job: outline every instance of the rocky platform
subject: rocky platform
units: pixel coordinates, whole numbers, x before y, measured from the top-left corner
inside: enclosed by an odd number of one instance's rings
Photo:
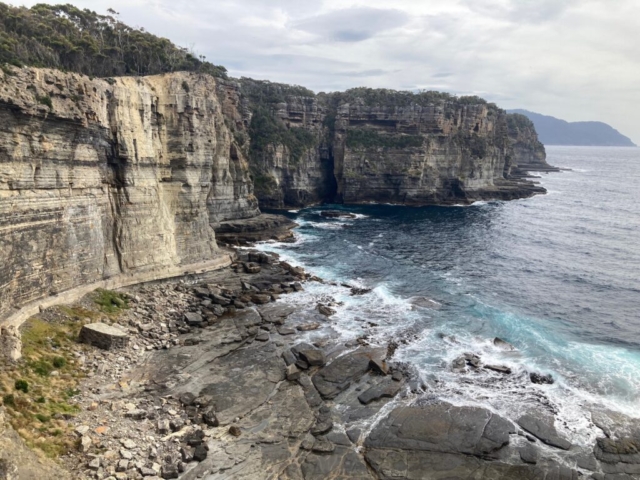
[[[282,215],[268,214],[263,213],[256,217],[245,219],[241,219],[226,221],[217,224],[214,229],[216,235],[217,241],[233,245],[245,245],[259,241],[274,240],[282,241],[293,238],[292,228],[296,226],[295,222]]]
[[[593,420],[603,432],[590,449],[577,446],[548,414],[532,409],[517,419],[509,419],[478,405],[455,405],[436,398],[411,366],[393,360],[393,345],[372,345],[363,337],[344,344],[333,329],[333,317],[320,314],[315,304],[302,306],[283,297],[303,290],[306,282],[322,281],[284,262],[260,252],[241,250],[232,268],[182,280],[135,287],[127,291],[130,306],[118,321],[130,337],[128,344],[113,352],[94,348],[82,364],[87,376],[77,401],[82,413],[73,419],[79,450],[62,458],[71,478],[120,480],[149,478],[310,480],[315,479],[568,479],[621,480],[640,478],[640,429],[630,428],[631,422],[606,412],[594,412]],[[482,368],[481,358],[468,354],[457,368]]]

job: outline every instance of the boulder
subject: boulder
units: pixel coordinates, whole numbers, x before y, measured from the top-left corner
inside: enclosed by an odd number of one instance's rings
[[[500,349],[506,351],[515,351],[516,349],[513,345],[506,341],[500,338],[496,337],[493,341],[494,346],[495,346]]]
[[[251,296],[251,301],[255,304],[259,305],[266,304],[270,302],[271,302],[271,297],[270,295],[262,294],[255,294]]]
[[[534,372],[533,372],[529,374],[529,375],[531,382],[535,384],[552,384],[555,382],[554,381],[553,377],[549,374],[546,375]]]
[[[375,358],[370,360],[370,367],[372,371],[378,374],[383,375],[388,375],[389,371],[389,368],[385,360],[377,358]]]
[[[361,403],[366,405],[382,398],[393,398],[400,390],[402,385],[398,382],[389,379],[376,386],[370,388],[358,396],[358,399]]]
[[[210,427],[215,427],[219,426],[219,421],[215,413],[215,408],[211,406],[206,409],[202,415],[203,422]]]
[[[328,317],[333,315],[337,312],[335,310],[327,306],[318,303],[317,308],[319,313],[323,315]]]
[[[20,359],[22,355],[21,354],[22,345],[20,332],[16,326],[7,326],[0,328],[0,358],[6,358],[12,361],[16,361]]]
[[[352,352],[348,353],[336,359],[331,363],[320,370],[313,378],[313,382],[319,393],[325,398],[330,399],[334,398],[341,392],[345,390],[355,381],[359,379],[369,370],[371,359],[376,358],[382,359],[385,354],[385,349],[375,349],[363,348]]]
[[[193,312],[188,312],[184,314],[185,322],[190,326],[201,326],[203,322],[203,318],[200,314]]]
[[[313,366],[324,366],[326,362],[326,358],[324,354],[321,350],[314,348],[309,348],[298,351],[300,356],[308,365]]]
[[[126,347],[129,342],[129,335],[123,330],[117,327],[108,325],[103,323],[92,323],[83,326],[80,333],[79,338],[81,342],[106,350],[118,349]]]
[[[553,424],[554,422],[552,417],[543,416],[539,417],[535,417],[532,415],[528,414],[521,417],[517,422],[519,426],[546,444],[558,448],[565,450],[569,450],[571,447],[571,443],[565,439],[559,436]]]
[[[260,265],[256,263],[248,262],[243,264],[245,272],[251,274],[255,274],[260,273],[261,269]]]

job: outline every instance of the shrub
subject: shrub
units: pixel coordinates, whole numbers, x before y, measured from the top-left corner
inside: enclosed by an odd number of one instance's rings
[[[21,391],[25,393],[28,393],[29,389],[29,385],[27,381],[22,379],[20,379],[15,381],[15,385],[14,385],[16,390]]]
[[[54,367],[58,369],[63,368],[66,364],[66,359],[62,357],[55,357],[52,362]]]
[[[421,147],[424,141],[424,137],[417,135],[400,135],[396,134],[390,135],[384,135],[372,130],[357,129],[347,131],[347,138],[346,143],[348,147],[355,148],[359,147],[370,148],[375,148],[379,147],[388,148],[398,148]]]
[[[126,296],[109,290],[97,289],[97,295],[94,300],[96,304],[100,305],[103,311],[110,313],[116,313],[123,309],[128,308],[128,300]]]
[[[36,414],[35,417],[42,423],[46,423],[50,421],[50,417],[42,414]]]
[[[43,96],[36,96],[36,100],[39,101],[37,102],[46,106],[51,110],[53,110],[53,106],[52,101],[50,96],[46,95],[41,95]]]
[[[48,377],[53,370],[53,366],[45,359],[40,359],[29,363],[30,367],[36,374],[44,377]]]
[[[190,89],[189,84],[185,81],[182,82],[182,87],[185,92],[188,93],[190,92]]]
[[[15,398],[13,394],[8,394],[3,397],[3,403],[5,406],[14,407],[15,407]]]

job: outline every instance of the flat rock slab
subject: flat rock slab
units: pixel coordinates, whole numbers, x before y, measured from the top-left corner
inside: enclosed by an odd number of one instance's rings
[[[387,418],[381,421],[370,434],[364,443],[367,448],[385,448],[462,454],[478,456],[485,456],[498,450],[509,443],[509,435],[515,432],[514,426],[507,420],[483,408],[477,407],[458,407],[443,403],[423,406],[399,407],[392,411]]]
[[[366,405],[382,398],[392,398],[402,389],[402,383],[389,379],[380,384],[370,388],[358,396],[358,399],[361,403]]]
[[[523,415],[517,422],[519,426],[542,441],[544,443],[551,446],[565,450],[569,450],[571,447],[571,443],[567,440],[559,436],[553,424],[553,418],[545,416],[535,417],[532,415]]]
[[[607,438],[598,438],[594,449],[595,457],[602,462],[602,469],[605,473],[614,474],[640,474],[640,435],[635,437]]]
[[[374,478],[369,472],[365,463],[352,447],[336,446],[334,450],[329,454],[320,454],[312,453],[307,456],[301,467],[304,480],[320,480],[333,479],[356,480],[371,480]]]
[[[233,318],[233,320],[238,328],[244,327],[248,328],[262,324],[262,318],[256,309],[252,308],[248,308],[236,313]]]
[[[83,326],[80,333],[79,338],[81,342],[89,344],[102,349],[109,350],[127,347],[129,340],[129,335],[122,329],[102,323],[92,323]]]
[[[497,462],[487,462],[472,456],[444,453],[378,449],[371,449],[366,451],[365,456],[369,465],[376,473],[377,478],[384,480],[396,480],[400,479],[423,480],[521,480],[577,480],[585,477],[579,477],[576,471],[566,467],[553,464],[543,468],[531,465],[513,465]]]
[[[295,308],[289,305],[282,304],[278,303],[267,304],[269,305],[260,306],[258,310],[264,321],[275,324],[280,325],[284,324],[286,318],[294,312]]]
[[[275,389],[278,382],[284,379],[284,362],[272,352],[263,348],[237,350],[220,359],[209,369],[205,369],[203,377],[192,376],[190,390],[200,395],[210,395],[216,408],[216,415],[222,425],[230,424],[237,417],[241,417],[266,401]]]
[[[385,349],[364,348],[346,354],[336,359],[327,366],[321,369],[313,378],[313,382],[318,391],[324,398],[329,399],[335,398],[339,393],[345,390],[355,381],[361,378],[370,369],[370,362],[372,358],[383,358],[386,354]]]

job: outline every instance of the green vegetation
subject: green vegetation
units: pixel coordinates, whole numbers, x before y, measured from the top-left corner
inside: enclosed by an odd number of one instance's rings
[[[107,77],[127,75],[146,75],[183,70],[205,73],[220,77],[226,77],[226,68],[208,63],[203,56],[198,57],[187,49],[178,47],[167,39],[153,35],[142,28],[132,28],[119,21],[117,12],[109,10],[109,15],[100,15],[88,9],[80,9],[69,4],[63,5],[37,4],[31,8],[11,6],[0,2],[0,64],[54,68],[99,77]]]
[[[347,132],[346,145],[351,148],[399,148],[421,147],[424,142],[424,137],[417,135],[399,135],[401,134],[389,135],[381,134],[373,130],[359,129],[352,129]]]
[[[52,101],[50,96],[46,95],[41,95],[43,96],[36,96],[36,98],[37,102],[46,106],[51,110],[53,110],[53,106]]]
[[[75,353],[82,351],[88,347],[77,343],[77,337],[83,322],[73,318],[82,311],[82,318],[88,318],[87,311],[79,307],[55,307],[54,311],[56,320],[45,321],[37,317],[29,319],[22,328],[23,360],[18,363],[0,367],[0,391],[4,392],[2,402],[7,408],[6,412],[9,421],[13,427],[31,447],[38,448],[51,457],[56,457],[74,448],[75,439],[68,419],[79,412],[79,407],[70,403],[70,398],[78,393],[77,387],[82,375],[75,360]],[[59,371],[58,375],[51,375],[54,369]]]
[[[128,299],[125,295],[109,290],[98,289],[96,292],[96,296],[93,301],[100,306],[103,311],[110,314],[114,314],[118,313],[122,310],[128,308]]]
[[[535,128],[533,123],[529,118],[524,115],[516,113],[507,115],[507,124],[509,135],[515,137],[519,132],[524,130],[535,131]]]
[[[252,158],[256,159],[271,146],[282,145],[286,147],[293,161],[298,162],[302,157],[306,150],[315,146],[316,142],[314,135],[303,127],[295,127],[289,128],[280,121],[274,118],[265,107],[256,107],[254,112],[249,129],[249,133],[251,140],[250,150],[251,148]]]
[[[27,381],[23,379],[20,379],[16,380],[14,385],[16,390],[21,391],[25,393],[29,393],[29,385]]]
[[[185,81],[182,82],[182,87],[185,92],[188,93],[189,93],[190,89],[189,84]]]
[[[288,97],[294,96],[303,97],[315,97],[315,93],[304,87],[296,85],[290,85],[250,79],[250,78],[243,77],[241,80],[242,92],[254,105],[263,106],[286,102]]]
[[[66,364],[66,359],[63,357],[55,357],[53,360],[52,365],[53,363],[53,367],[58,369],[63,368]]]

